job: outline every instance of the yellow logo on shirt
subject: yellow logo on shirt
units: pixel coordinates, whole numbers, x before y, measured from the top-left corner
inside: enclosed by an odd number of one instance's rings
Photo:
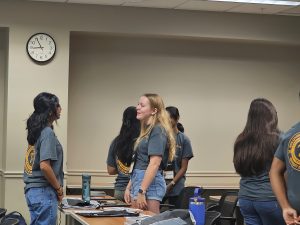
[[[296,133],[290,140],[288,146],[288,156],[290,165],[296,170],[300,171],[300,133]]]
[[[34,146],[30,145],[29,145],[27,150],[26,153],[25,158],[25,162],[24,169],[25,173],[31,175],[32,173],[32,169],[34,161],[35,155],[35,151]]]
[[[124,164],[118,159],[116,161],[117,163],[118,171],[123,174],[125,175],[129,175],[130,166],[127,166]]]

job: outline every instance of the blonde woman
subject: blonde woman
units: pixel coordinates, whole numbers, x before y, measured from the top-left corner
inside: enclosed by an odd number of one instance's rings
[[[140,97],[137,107],[137,118],[141,123],[141,132],[135,144],[135,156],[133,170],[131,175],[131,179],[127,186],[124,196],[126,203],[131,203],[133,207],[141,209],[146,209],[155,213],[159,213],[160,202],[161,202],[166,192],[166,184],[162,174],[163,169],[167,166],[167,162],[173,160],[176,145],[168,114],[166,111],[162,98],[156,94],[145,94]]]

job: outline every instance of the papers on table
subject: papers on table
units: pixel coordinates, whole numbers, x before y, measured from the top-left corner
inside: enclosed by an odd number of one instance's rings
[[[96,209],[100,207],[100,203],[94,200],[91,200],[89,203],[85,202],[80,198],[71,198],[67,197],[69,198],[63,198],[62,202],[61,203],[61,207],[64,209],[72,208],[85,209]]]

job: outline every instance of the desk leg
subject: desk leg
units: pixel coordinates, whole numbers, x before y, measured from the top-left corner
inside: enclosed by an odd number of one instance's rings
[[[69,214],[65,215],[65,217],[66,225],[83,225],[81,223],[76,220]]]
[[[66,225],[72,225],[72,222],[71,224],[72,220],[72,217],[68,214],[66,214],[65,217]]]

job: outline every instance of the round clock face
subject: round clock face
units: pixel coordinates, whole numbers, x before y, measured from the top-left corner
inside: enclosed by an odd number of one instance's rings
[[[54,40],[50,35],[43,33],[36,33],[30,37],[27,43],[27,52],[31,59],[32,59],[37,62],[46,62],[50,60],[54,57],[56,50],[56,45]]]

